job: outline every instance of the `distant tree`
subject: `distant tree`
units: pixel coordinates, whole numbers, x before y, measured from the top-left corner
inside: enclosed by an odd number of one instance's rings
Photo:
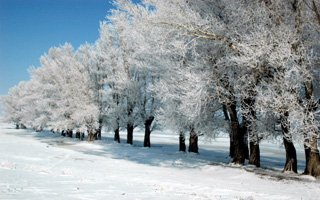
[[[23,116],[22,115],[22,110],[23,110],[25,105],[24,105],[22,100],[24,95],[25,94],[23,94],[26,89],[27,82],[21,82],[16,86],[15,86],[9,90],[8,95],[5,96],[1,98],[1,101],[3,105],[4,117],[4,121],[7,122],[14,123],[15,125],[18,130],[21,126],[23,122],[22,121]]]

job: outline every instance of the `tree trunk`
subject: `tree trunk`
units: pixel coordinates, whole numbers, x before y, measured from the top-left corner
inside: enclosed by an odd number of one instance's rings
[[[97,139],[100,140],[102,139],[101,134],[101,129],[99,129],[98,135]]]
[[[179,151],[181,151],[185,152],[186,151],[185,136],[183,132],[180,132],[179,137]]]
[[[25,125],[21,123],[17,123],[16,125],[16,129],[26,129],[26,126]]]
[[[245,161],[245,146],[243,140],[244,140],[243,135],[240,130],[239,125],[238,123],[234,122],[232,122],[231,129],[233,137],[234,145],[234,152],[233,163],[238,164],[239,164],[243,165]]]
[[[229,142],[230,140],[229,149],[229,155],[232,159],[234,156],[234,146],[232,133],[230,130],[229,135]],[[225,120],[230,121],[230,119],[228,113],[227,107],[224,103],[222,109],[224,114]]]
[[[117,117],[116,126],[116,127],[114,131],[114,141],[118,142],[119,143],[120,143],[120,139],[119,124],[119,120]]]
[[[101,140],[101,135],[102,127],[98,127],[100,128],[96,129],[95,136],[95,140]]]
[[[94,130],[89,130],[88,135],[88,141],[92,142],[93,141],[95,140],[95,135]]]
[[[297,159],[296,150],[291,140],[291,137],[289,133],[289,128],[290,130],[288,119],[289,113],[287,112],[283,113],[285,114],[281,114],[281,126],[284,137],[283,138],[286,154],[286,160],[283,172],[292,172],[297,173]]]
[[[318,109],[318,105],[320,104],[320,98],[318,104],[314,99],[313,90],[313,86],[312,82],[306,82],[305,85],[305,90],[306,98],[308,102],[307,106],[305,110],[307,118],[306,120],[305,118],[305,123],[307,127],[309,126],[314,127],[311,129],[313,134],[311,136],[306,133],[304,133],[305,141],[305,146],[304,144],[305,149],[306,165],[304,172],[304,174],[309,175],[316,177],[320,176],[320,157],[318,147],[317,139],[319,132],[319,128],[316,126],[314,126],[315,122],[314,112]]]
[[[151,125],[154,119],[154,117],[152,116],[148,118],[145,122],[145,130],[144,143],[144,147],[151,147],[150,139],[151,129]]]
[[[120,143],[120,137],[119,130],[119,126],[118,128],[114,130],[114,141],[116,141],[116,142]]]
[[[229,121],[230,119],[228,114],[227,107],[224,103],[223,105],[223,108],[222,109],[224,114],[225,120]]]
[[[192,128],[190,132],[189,142],[189,146],[188,151],[191,152],[195,153],[199,153],[198,150],[198,136],[195,132],[193,128]]]
[[[131,124],[127,124],[127,143],[132,145],[133,143],[133,134],[134,126]]]
[[[80,135],[80,140],[83,141],[85,137],[85,135],[83,131]]]
[[[240,126],[238,120],[236,108],[236,102],[234,102],[227,106],[230,116],[231,132],[231,137],[233,141],[233,143],[229,142],[234,146],[229,149],[234,151],[231,152],[231,155],[233,155],[233,160],[232,162],[236,164],[240,164],[243,165],[245,161],[245,153],[244,136],[242,132],[241,130],[240,132]]]
[[[316,177],[319,177],[320,175],[320,160],[319,151],[317,147],[317,140],[315,137],[312,142],[307,143],[311,145],[312,146],[307,146],[305,145],[306,166],[304,172],[304,174],[309,175]]]
[[[65,130],[62,130],[61,135],[61,136],[65,137],[66,135]]]
[[[284,167],[283,172],[292,172],[297,173],[297,160],[296,151],[294,146],[292,142],[287,140],[285,137],[283,139],[286,152],[286,162]]]
[[[96,140],[101,140],[101,134],[103,125],[103,121],[101,117],[99,120],[99,127],[97,131],[96,132]]]
[[[67,136],[71,138],[73,137],[73,131],[68,129],[67,132]]]
[[[76,136],[75,137],[80,140],[80,138],[81,134],[79,130],[76,131]]]
[[[232,158],[234,158],[234,150],[235,152],[234,147],[234,142],[232,133],[232,129],[229,134],[230,141],[229,152],[229,156]]]
[[[260,151],[259,144],[255,142],[250,142],[250,151],[249,164],[255,165],[256,167],[260,167]]]
[[[249,155],[250,151],[249,153],[248,140],[248,129],[245,124],[247,123],[244,122],[241,127],[241,124],[240,127],[240,132],[242,136],[243,134],[243,143],[244,153],[245,159],[248,159],[249,161]]]
[[[256,167],[260,167],[260,155],[259,140],[258,135],[256,131],[256,124],[255,99],[256,93],[252,89],[248,91],[250,92],[251,90],[251,97],[243,99],[242,104],[243,112],[244,110],[243,117],[243,125],[242,129],[244,133],[245,145],[245,153],[246,159],[249,159],[249,164],[255,165]],[[248,145],[248,138],[249,136],[249,142],[250,150],[249,152]]]

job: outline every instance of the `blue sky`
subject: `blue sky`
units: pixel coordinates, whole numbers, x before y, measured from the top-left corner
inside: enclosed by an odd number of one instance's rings
[[[99,32],[99,22],[103,20],[112,6],[111,0],[0,0],[0,95],[7,94],[9,88],[17,84],[22,80],[29,80],[28,68],[31,66],[39,66],[39,60],[40,56],[47,52],[50,47],[55,46],[69,42],[76,48],[81,44],[87,42],[92,43],[98,38]]]

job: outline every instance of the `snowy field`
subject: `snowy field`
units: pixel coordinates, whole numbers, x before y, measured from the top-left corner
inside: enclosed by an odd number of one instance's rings
[[[284,160],[284,151],[280,144],[265,143],[261,144],[262,164],[262,170],[249,166],[242,167],[229,165],[228,150],[228,138],[222,138],[209,142],[199,140],[200,155],[177,152],[178,136],[157,132],[151,134],[152,149],[142,148],[142,132],[134,133],[134,146],[126,145],[124,139],[120,145],[112,142],[112,134],[104,134],[103,140],[92,143],[75,141],[76,139],[63,138],[56,134],[48,133],[35,133],[29,130],[16,130],[12,125],[0,124],[0,199],[37,199],[41,200],[48,199],[90,199],[94,200],[101,199],[107,200],[128,199],[175,199],[179,200],[196,199],[202,200],[207,199],[236,199],[240,200],[281,199],[295,200],[319,199],[320,193],[320,181],[308,176],[284,174],[280,173]],[[299,163],[299,172],[302,172],[304,164],[302,147],[297,147]],[[122,134],[122,138],[126,137]]]

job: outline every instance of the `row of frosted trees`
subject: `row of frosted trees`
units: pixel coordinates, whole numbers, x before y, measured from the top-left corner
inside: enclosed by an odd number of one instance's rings
[[[320,3],[314,0],[219,0],[215,1],[205,0],[190,1],[186,0],[146,0],[138,5],[126,0],[115,1],[115,8],[100,26],[100,36],[94,44],[85,44],[74,50],[70,44],[52,48],[40,58],[41,66],[30,70],[31,79],[11,89],[9,93],[3,100],[8,121],[40,130],[44,128],[68,131],[75,130],[79,133],[88,130],[89,140],[100,139],[102,126],[114,132],[114,140],[120,142],[119,129],[127,129],[127,142],[132,145],[134,128],[139,126],[145,128],[144,146],[150,147],[150,135],[156,124],[167,127],[179,134],[180,150],[185,151],[185,133],[189,134],[189,151],[198,152],[197,140],[199,135],[213,137],[226,129],[230,134],[230,154],[235,164],[244,164],[247,158],[252,165],[260,166],[260,153],[259,144],[261,140],[281,136],[286,152],[285,171],[297,172],[297,159],[294,141],[305,146],[306,166],[304,173],[314,176],[320,176],[320,162],[318,146],[319,133],[318,102],[319,95],[320,13]]]

